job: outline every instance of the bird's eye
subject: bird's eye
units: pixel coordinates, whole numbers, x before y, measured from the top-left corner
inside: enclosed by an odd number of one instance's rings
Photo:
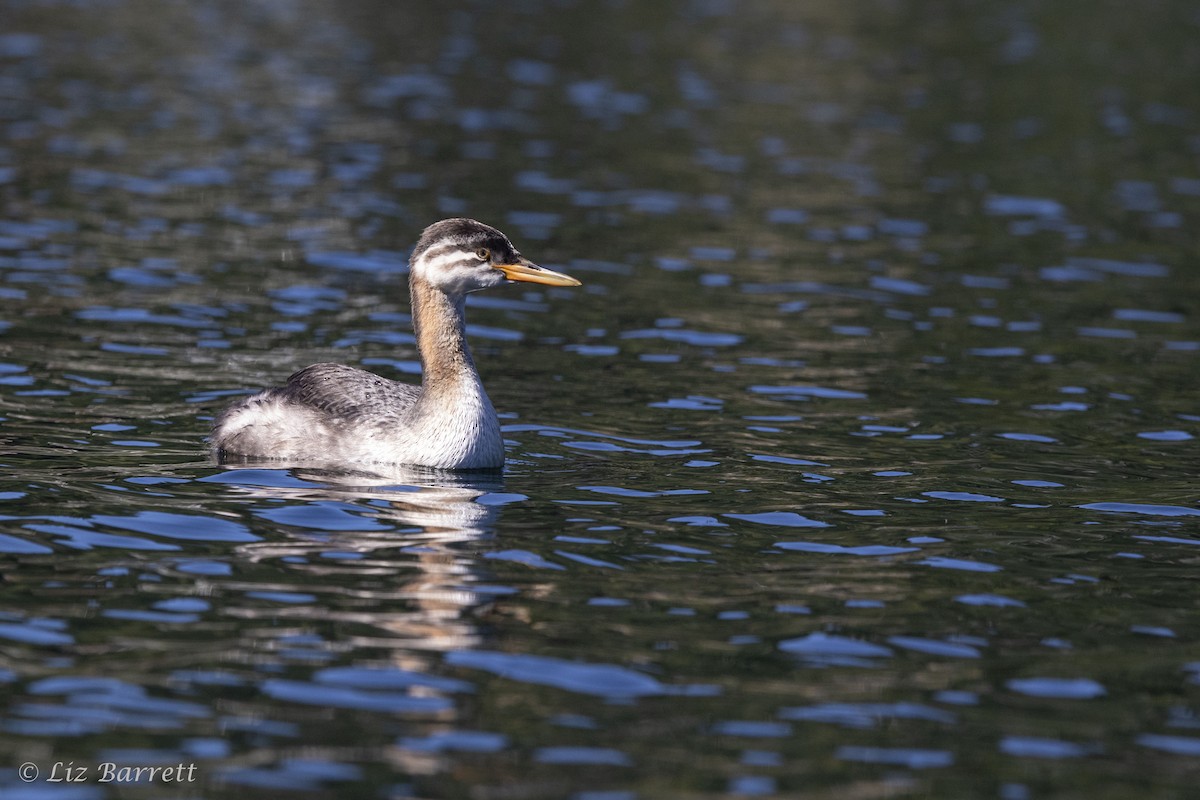
[[[491,258],[491,253],[489,249],[485,248],[480,248],[475,251],[475,255],[482,261],[487,261]]]

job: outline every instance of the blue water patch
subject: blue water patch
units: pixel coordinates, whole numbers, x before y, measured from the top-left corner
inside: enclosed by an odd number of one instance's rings
[[[788,707],[780,708],[778,717],[788,720],[834,724],[850,728],[864,729],[878,727],[883,720],[898,719],[915,719],[950,725],[957,723],[959,717],[952,712],[912,702],[881,703],[854,703],[828,702],[810,706]]]
[[[364,513],[365,509],[352,504],[333,501],[315,501],[274,507],[260,507],[253,510],[255,515],[279,524],[321,530],[352,531],[377,531],[392,530],[393,526],[384,524],[377,519]]]
[[[955,596],[955,601],[968,605],[981,606],[1023,608],[1027,606],[1024,602],[1000,595],[983,593],[979,594],[966,594]]]
[[[1103,696],[1107,693],[1104,687],[1093,679],[1083,678],[1032,677],[1034,678],[1012,679],[1006,682],[1006,686],[1012,691],[1034,697],[1064,699],[1092,699]]]
[[[167,194],[171,188],[166,182],[136,175],[124,174],[89,168],[76,167],[71,170],[69,178],[72,188],[82,193],[96,192],[107,189],[114,189],[147,197],[155,197]]]
[[[829,466],[829,464],[803,459],[781,456],[757,454],[749,454],[751,460],[764,462],[798,466]]]
[[[174,285],[177,281],[170,276],[164,276],[153,271],[134,267],[116,267],[108,271],[108,279],[121,283],[125,283],[130,285],[151,288],[160,288]]]
[[[1195,508],[1180,506],[1118,502],[1100,502],[1079,505],[1078,507],[1084,509],[1107,512],[1171,517],[1186,516],[1200,516],[1200,508]]]
[[[936,499],[957,501],[964,502],[1005,502],[1005,498],[977,493],[969,492],[943,491],[929,491],[920,493],[924,496]]]
[[[195,166],[175,169],[166,175],[166,180],[171,183],[183,186],[203,187],[210,186],[225,186],[233,182],[234,174],[228,169],[218,166]]]
[[[784,550],[816,553],[837,554],[860,556],[887,556],[919,551],[919,548],[881,545],[871,545],[845,546],[833,544],[798,541],[775,542],[774,547]]]
[[[694,449],[702,442],[693,440],[664,440],[660,441],[630,438],[608,434],[564,428],[555,428],[541,425],[509,424],[501,427],[504,432],[537,431],[540,435],[562,439],[561,446],[574,450],[602,452],[619,452],[638,453],[666,457],[709,453],[708,449]],[[651,445],[650,449],[623,446],[610,441],[582,441],[568,438],[575,435],[615,440],[637,445]],[[553,457],[539,454],[539,457]],[[576,503],[589,501],[571,501]]]
[[[1017,346],[996,346],[994,347],[978,347],[968,349],[967,354],[975,356],[993,358],[1008,358],[1024,356],[1026,352],[1025,348]]]
[[[567,85],[567,99],[579,108],[585,117],[611,120],[614,116],[642,114],[649,108],[649,101],[644,95],[614,89],[607,78],[577,81]]]
[[[474,502],[480,505],[487,506],[502,506],[524,502],[529,499],[529,495],[513,492],[486,492],[474,498]]]
[[[1048,435],[1018,432],[1005,432],[996,434],[997,438],[1008,439],[1006,440],[1049,444],[1058,443],[1057,439]]]
[[[275,170],[268,174],[267,181],[271,186],[292,189],[299,189],[311,186],[316,180],[315,170],[308,168],[283,168]]]
[[[1076,329],[1077,334],[1083,337],[1113,339],[1132,339],[1137,338],[1137,332],[1129,329],[1122,329],[1094,326],[1081,326]]]
[[[728,524],[720,521],[716,517],[698,515],[700,516],[683,516],[670,518],[666,521],[697,527],[728,527]]]
[[[270,291],[268,295],[274,299],[272,307],[281,314],[287,315],[306,316],[318,311],[335,311],[342,307],[346,292],[329,287],[298,284]]]
[[[561,557],[589,566],[606,569],[623,570],[623,567],[600,559],[564,550],[555,550],[554,554]],[[678,559],[690,561],[695,559]]]
[[[260,691],[274,699],[311,705],[371,711],[382,713],[415,714],[434,714],[447,712],[453,708],[451,699],[424,695],[416,695],[405,692],[363,689],[349,686],[336,686],[304,681],[269,678],[260,685]]]
[[[983,213],[995,216],[1015,216],[1059,218],[1065,216],[1066,210],[1062,203],[1053,199],[1007,195],[989,195],[984,198]]]
[[[806,224],[811,216],[804,209],[777,207],[768,210],[766,217],[766,221],[771,224],[796,225]]]
[[[614,495],[632,498],[651,498],[669,496],[707,495],[711,492],[707,490],[687,489],[679,489],[651,491],[612,486],[578,486],[577,489],[607,495]]]
[[[448,752],[490,753],[502,751],[508,745],[508,739],[504,734],[466,730],[453,730],[434,733],[424,737],[402,737],[395,743],[399,748],[420,752],[431,752],[435,753]]]
[[[626,489],[621,487],[607,486],[578,486],[577,489],[584,491],[590,491],[601,494],[610,495],[615,495],[633,498],[648,498],[660,496],[658,492],[630,489]]]
[[[56,537],[53,541],[57,544],[79,550],[88,550],[98,547],[107,547],[137,551],[178,551],[180,547],[174,544],[133,536],[107,533],[95,530],[83,524],[79,525],[68,525],[29,523],[24,526],[26,529]]]
[[[1156,441],[1173,442],[1189,441],[1193,439],[1193,435],[1185,431],[1179,430],[1164,430],[1160,431],[1152,431],[1140,432],[1137,434],[1138,438]]]
[[[726,791],[729,795],[749,797],[775,795],[777,788],[777,782],[773,777],[762,775],[739,775],[731,778],[726,787]],[[608,800],[608,798],[580,798],[580,800]],[[635,800],[632,796],[628,800]],[[616,797],[611,800],[618,800]],[[743,764],[747,763],[743,759]]]
[[[1099,281],[1103,279],[1103,274],[1099,271],[1079,266],[1065,265],[1043,267],[1039,272],[1039,276],[1044,280],[1058,282],[1076,282]]]
[[[879,221],[876,226],[878,231],[884,235],[905,238],[917,238],[927,235],[930,226],[925,222],[918,219],[886,218]]]
[[[1174,735],[1154,734],[1140,734],[1136,739],[1137,744],[1148,748],[1175,755],[1200,756],[1200,738]]]
[[[869,284],[872,288],[884,291],[911,296],[923,296],[930,293],[931,287],[911,280],[878,276],[871,276]]]
[[[778,648],[786,653],[818,659],[874,659],[892,657],[893,651],[889,648],[868,642],[839,635],[816,632],[803,637],[784,640],[778,643]]]
[[[115,678],[62,675],[37,680],[26,687],[29,693],[35,695],[65,695],[70,708],[96,708],[121,713],[123,723],[147,728],[166,727],[179,727],[185,718],[200,719],[209,717],[212,713],[207,706],[195,702],[150,696],[144,687]]]
[[[1034,410],[1039,410],[1059,412],[1071,412],[1086,411],[1092,408],[1090,404],[1074,401],[1065,401],[1061,402],[1048,404],[1035,404],[1030,407]]]
[[[911,769],[920,769],[950,767],[954,762],[954,755],[950,751],[912,748],[890,748],[843,745],[838,748],[834,756],[840,760],[901,766]]]
[[[648,403],[648,407],[667,409],[675,409],[705,411],[719,411],[723,410],[724,400],[703,396],[691,395],[683,398],[671,398],[665,401]]]
[[[1172,629],[1162,626],[1140,625],[1132,625],[1129,630],[1133,633],[1160,638],[1177,638],[1177,634]]]
[[[887,639],[888,643],[900,648],[922,653],[957,658],[980,658],[982,654],[979,649],[969,644],[917,637],[907,636],[892,636]]]
[[[384,274],[399,274],[406,273],[408,269],[408,260],[406,254],[389,251],[374,251],[367,253],[359,253],[343,251],[307,251],[304,256],[307,262],[315,266],[338,270]]]
[[[495,551],[483,553],[483,558],[519,563],[529,567],[558,570],[562,570],[566,568],[547,560],[543,557],[530,551],[518,549],[508,549],[500,551]]]
[[[632,766],[633,761],[625,752],[610,748],[575,746],[549,746],[540,748],[534,751],[534,759],[535,763],[566,765],[595,766]]]
[[[660,339],[670,342],[702,347],[729,347],[741,343],[744,337],[738,334],[711,332],[674,328],[655,328],[625,331],[620,334],[621,339]]]
[[[294,592],[272,591],[250,591],[245,593],[245,596],[250,599],[254,599],[285,604],[304,604],[313,603],[317,600],[317,596],[310,593]]]
[[[30,620],[24,623],[0,623],[0,638],[31,645],[46,646],[62,646],[74,644],[76,639],[71,635],[60,630],[61,624],[49,621]]]
[[[1169,267],[1153,262],[1134,262],[1112,259],[1089,257],[1071,257],[1066,260],[1069,266],[1098,271],[1103,273],[1128,277],[1157,278],[1167,277],[1170,273]]]
[[[130,516],[98,515],[91,518],[96,523],[127,530],[175,539],[212,542],[241,543],[259,541],[259,537],[254,535],[242,524],[220,518],[153,511],[142,511]]]
[[[743,720],[729,720],[715,723],[711,728],[712,732],[720,735],[755,738],[783,738],[791,735],[793,726],[784,723],[765,721]]]
[[[512,210],[505,215],[506,224],[517,229],[522,237],[528,239],[547,239],[562,222],[563,215],[557,212],[524,210]]]
[[[135,324],[151,324],[190,328],[199,328],[210,327],[215,323],[210,318],[198,318],[177,314],[165,314],[153,313],[147,309],[135,307],[118,308],[102,306],[94,306],[80,310],[77,314],[82,320]]]
[[[217,561],[195,560],[184,560],[177,563],[176,567],[181,573],[214,577],[227,576],[232,574],[232,566],[227,563]]]
[[[364,358],[360,362],[363,367],[386,366],[391,368],[402,374],[417,376],[421,375],[423,370],[421,363],[419,361],[406,359],[397,359],[374,357]]]
[[[145,345],[135,345],[116,342],[105,342],[100,344],[100,349],[107,352],[120,353],[132,355],[153,355],[158,356],[170,354],[170,349],[164,347]]]
[[[1021,736],[1004,736],[998,746],[1000,752],[1011,756],[1048,759],[1078,758],[1094,753],[1099,749],[1066,741],[1041,737]]]
[[[1115,320],[1167,324],[1184,323],[1187,317],[1183,313],[1141,309],[1124,308],[1114,310],[1113,315]]]
[[[36,34],[21,32],[8,32],[0,35],[0,57],[15,59],[31,58],[40,54],[43,48],[43,37]]]
[[[550,686],[572,692],[616,699],[675,694],[711,694],[716,691],[715,687],[701,686],[669,686],[648,675],[615,665],[572,661],[556,658],[494,651],[472,650],[446,653],[445,660],[448,665],[490,672],[501,677],[525,683]]]
[[[395,346],[410,345],[415,343],[415,338],[411,333],[389,330],[349,330],[346,335],[331,343],[334,348],[343,349],[357,347],[364,344],[373,343]]]
[[[564,347],[566,351],[589,357],[604,357],[615,356],[620,352],[620,348],[612,345],[598,345],[572,344]]]
[[[747,521],[767,525],[789,527],[816,527],[823,528],[832,526],[828,523],[806,517],[794,512],[761,512],[759,513],[728,513],[722,514],[723,517]]]
[[[553,177],[543,170],[530,169],[518,171],[513,178],[514,186],[520,190],[548,194],[568,195],[575,191],[577,185],[575,180],[567,178],[559,178]]]
[[[350,667],[332,667],[319,670],[312,676],[315,681],[324,684],[370,690],[395,690],[421,687],[454,693],[471,692],[475,689],[470,682],[388,666],[382,667]]]
[[[189,612],[193,613],[206,611],[211,609],[211,603],[207,600],[197,597],[177,597],[155,602],[153,607],[160,610],[180,613]]]
[[[321,484],[299,479],[285,469],[245,469],[237,468],[199,477],[195,481],[209,483],[225,483],[242,486],[268,487],[275,488],[308,488],[320,486]]]
[[[487,326],[475,324],[468,324],[466,327],[468,335],[475,338],[506,342],[518,342],[524,339],[524,334],[520,331],[492,326]]]
[[[325,781],[354,781],[362,779],[362,770],[358,765],[313,758],[292,758],[284,760],[274,767],[253,767],[227,768],[220,771],[220,781],[280,791],[317,791]]]
[[[185,624],[199,621],[199,616],[195,614],[179,613],[164,611],[156,611],[140,609],[117,609],[109,608],[102,611],[101,616],[111,619],[127,620],[160,624]]]
[[[981,572],[986,573],[1002,571],[1002,567],[991,563],[938,556],[932,556],[914,563],[937,568],[958,570],[970,572]]]
[[[784,399],[808,399],[812,398],[827,399],[864,399],[868,396],[862,392],[810,385],[784,385],[780,386],[764,385],[753,385],[748,388],[751,393],[773,396],[780,396]]]
[[[0,553],[17,554],[48,554],[53,552],[52,548],[14,536],[7,534],[0,534]]]

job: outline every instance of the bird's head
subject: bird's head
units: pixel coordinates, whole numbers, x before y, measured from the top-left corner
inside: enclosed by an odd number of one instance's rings
[[[581,282],[567,275],[538,266],[522,256],[501,231],[472,219],[456,218],[439,221],[425,229],[410,258],[412,279],[424,281],[449,295],[456,296],[500,285],[511,280],[557,286],[579,286]]]

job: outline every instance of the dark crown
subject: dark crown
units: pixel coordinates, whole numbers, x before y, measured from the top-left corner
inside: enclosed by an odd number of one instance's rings
[[[507,256],[516,252],[506,236],[497,229],[469,218],[451,218],[434,223],[424,230],[412,253],[411,260],[414,261],[433,246],[451,244],[467,249],[488,248]]]

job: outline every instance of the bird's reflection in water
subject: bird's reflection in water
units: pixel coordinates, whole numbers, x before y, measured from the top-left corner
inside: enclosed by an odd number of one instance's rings
[[[276,522],[276,536],[240,546],[239,556],[249,562],[282,564],[306,574],[301,590],[343,600],[296,607],[297,616],[308,616],[318,609],[323,618],[382,628],[383,637],[372,645],[397,648],[394,663],[401,668],[422,670],[427,664],[419,651],[446,651],[477,647],[481,636],[467,614],[492,600],[496,590],[477,591],[481,576],[469,545],[493,538],[502,503],[479,502],[481,498],[504,487],[500,471],[462,472],[389,466],[373,472],[336,471],[277,462],[224,464],[226,472],[212,477],[266,503],[254,509],[256,515]],[[296,591],[294,583],[271,587],[257,585],[259,591]]]

